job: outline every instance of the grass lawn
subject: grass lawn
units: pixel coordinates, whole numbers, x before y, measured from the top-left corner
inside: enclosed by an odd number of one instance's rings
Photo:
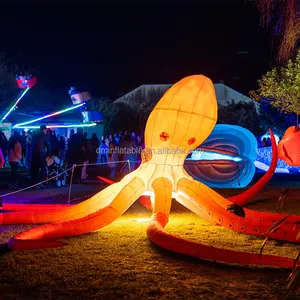
[[[161,250],[150,243],[145,233],[147,222],[137,222],[143,218],[148,218],[152,215],[136,203],[130,210],[114,223],[94,233],[66,239],[68,246],[61,248],[22,252],[11,252],[0,256],[0,299],[146,299],[296,299],[300,299],[300,294],[296,296],[297,282],[292,290],[286,292],[285,288],[288,271],[257,268],[249,269],[229,266],[193,259]],[[204,242],[219,247],[244,251],[259,251],[263,239],[236,233],[220,227],[209,224],[175,203],[167,228],[169,232],[187,239]],[[259,199],[267,199],[250,206],[257,210],[275,211],[279,189],[269,188],[259,195]],[[264,253],[280,255],[294,258],[298,251],[297,245],[283,244],[269,240],[264,249]],[[5,242],[14,234],[31,226],[0,226],[0,242]],[[284,212],[300,213],[299,204],[296,191],[285,199]],[[224,193],[231,194],[232,190]]]

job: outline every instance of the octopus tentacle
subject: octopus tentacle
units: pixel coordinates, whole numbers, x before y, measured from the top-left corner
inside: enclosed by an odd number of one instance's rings
[[[241,208],[246,214],[248,219],[255,219],[259,220],[260,223],[266,223],[267,226],[269,222],[270,226],[274,223],[281,220],[283,218],[288,214],[264,212],[257,211],[241,207]],[[199,190],[206,191],[204,192],[210,196],[207,197],[211,198],[211,196],[218,205],[226,210],[233,204],[232,202],[218,194],[216,192],[200,182],[196,181],[193,181],[198,187]],[[296,215],[290,215],[288,219],[287,219],[285,223],[288,224],[296,224],[297,227],[299,225],[295,223],[300,223],[300,216]],[[192,197],[188,197],[186,198],[190,201],[195,202],[195,201]],[[188,178],[186,178],[186,180],[191,180]],[[197,206],[200,204],[196,204]],[[213,203],[210,204],[214,205]]]
[[[231,230],[242,233],[259,236],[266,236],[267,229],[275,222],[282,219],[286,215],[271,213],[258,212],[246,209],[244,209],[245,217],[241,216],[237,213],[231,211],[222,205],[227,202],[232,203],[228,201],[219,194],[199,182],[193,181],[183,178],[178,181],[178,194],[193,199],[205,213],[202,217],[211,222],[216,223]],[[292,242],[299,242],[300,233],[300,229],[299,225],[294,223],[300,221],[300,216],[290,216],[285,222],[276,232],[273,232],[270,238],[280,240]]]
[[[240,207],[244,212],[249,219],[257,219],[261,223],[270,223],[270,225],[284,218],[287,214],[278,213],[264,212],[257,211],[245,208]],[[201,183],[196,181],[194,181],[198,189],[210,196],[207,197],[215,199],[213,200],[215,201],[210,204],[218,209],[221,207],[226,210],[233,204],[232,202],[218,194],[217,193]],[[284,222],[287,224],[293,224],[300,223],[300,216],[296,215],[290,215],[288,219]],[[196,202],[192,197],[187,197],[188,200],[192,202]],[[196,205],[199,205],[198,201]]]
[[[62,209],[67,208],[74,206],[74,204],[28,204],[10,203],[4,203],[2,209],[6,211],[43,211],[41,212],[50,211],[54,211]]]
[[[19,234],[11,238],[8,243],[9,248],[13,250],[28,250],[40,248],[45,248],[58,247],[63,245],[63,243],[58,241],[50,241],[53,239],[82,234],[94,231],[112,223],[115,220],[128,209],[145,190],[145,184],[140,178],[136,177],[125,185],[110,204],[103,208],[95,212],[84,217],[67,221],[49,224],[30,229]]]
[[[126,176],[119,182],[111,185],[101,191],[89,199],[73,206],[67,207],[52,211],[44,211],[14,212],[4,213],[0,214],[0,224],[38,224],[54,222],[74,219],[84,217],[108,205],[114,198],[123,187],[135,177],[135,171]]]
[[[172,201],[172,184],[170,180],[166,178],[162,177],[160,177],[155,179],[152,183],[152,187],[154,192],[154,198],[153,213],[159,212],[163,212],[168,218],[170,212]],[[159,199],[159,201],[156,200]]]
[[[183,254],[202,259],[229,263],[275,266],[289,268],[293,267],[294,260],[292,259],[267,255],[260,256],[259,254],[242,252],[220,249],[203,244],[185,240],[168,233],[164,228],[168,222],[169,215],[172,198],[172,184],[168,179],[162,178],[157,178],[152,185],[155,198],[154,213],[147,228],[147,234],[150,240],[157,245],[168,250]]]
[[[293,269],[294,260],[289,258],[269,255],[261,255],[254,253],[242,252],[217,248],[207,245],[186,240],[175,236],[167,232],[164,228],[168,222],[167,217],[164,213],[158,212],[152,216],[152,218],[147,228],[147,234],[150,240],[155,244],[167,250],[168,250],[197,258],[217,262],[245,265],[250,265],[269,266]]]
[[[139,203],[143,206],[148,210],[152,211],[152,205],[151,200],[149,196],[141,196],[139,200]],[[117,182],[113,180],[105,177],[99,176],[97,176],[97,178],[106,183],[111,184],[113,184]]]
[[[272,177],[275,171],[277,165],[278,157],[278,151],[275,138],[273,133],[271,129],[269,129],[269,131],[272,143],[272,161],[270,166],[268,170],[261,179],[248,189],[241,193],[235,196],[227,198],[228,200],[233,202],[239,205],[244,205],[252,199],[268,182]]]
[[[209,217],[203,209],[192,199],[184,195],[180,195],[178,194],[176,198],[177,202],[178,202],[182,205],[187,208],[194,213],[199,216],[206,219],[207,218]],[[217,224],[216,222],[215,224]]]
[[[140,200],[138,200],[140,204],[146,208],[147,210],[152,211],[153,209],[151,200],[150,196],[143,195],[138,199]]]

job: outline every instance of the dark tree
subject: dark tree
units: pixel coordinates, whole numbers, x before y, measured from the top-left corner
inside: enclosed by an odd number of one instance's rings
[[[293,125],[295,125],[296,121],[296,115],[292,113],[284,113],[280,112],[278,108],[272,107],[272,106],[269,101],[263,99],[259,102],[260,106],[259,110],[260,114],[259,121],[260,127],[263,133],[266,133],[270,127],[273,131],[273,132],[279,136],[282,136],[287,128]]]
[[[0,53],[0,92],[5,89],[10,88],[15,85],[15,80],[14,67],[10,66],[9,63],[10,61],[4,53]]]
[[[278,51],[276,56],[279,63],[283,63],[289,58],[293,56],[295,50],[299,49],[300,33],[300,0],[256,0],[258,9],[260,13],[261,17],[261,21],[262,25],[268,25],[272,26],[273,31],[273,35],[275,38],[275,44],[277,44]]]
[[[7,109],[11,102],[11,97],[15,97],[15,93],[14,89],[16,89],[17,88],[15,80],[15,76],[14,67],[10,65],[11,60],[3,53],[0,53],[0,113],[1,113]]]
[[[114,130],[116,126],[113,124],[114,119],[117,115],[119,111],[119,107],[112,101],[108,98],[106,97],[98,97],[100,98],[95,98],[91,100],[91,109],[102,113],[104,118],[104,127],[103,129],[105,133],[111,130]]]
[[[228,102],[226,106],[219,106],[218,111],[218,124],[226,124],[237,125],[245,128],[252,132],[255,135],[260,135],[261,133],[260,122],[258,112],[256,108],[255,103],[249,103],[241,102],[235,103],[234,101]]]
[[[232,102],[225,106],[219,106],[218,115],[218,124],[226,124],[237,125],[245,128],[252,132],[256,136],[260,136],[266,133],[270,129],[279,136],[282,136],[285,130],[290,126],[294,125],[296,121],[296,117],[295,114],[287,114],[282,113],[276,108],[272,107],[268,101],[262,99],[256,107],[254,103],[246,103],[242,102],[236,103]]]

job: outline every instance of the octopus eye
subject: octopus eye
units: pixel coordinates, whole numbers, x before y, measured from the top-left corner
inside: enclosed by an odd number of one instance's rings
[[[188,141],[188,145],[191,145],[195,143],[196,141],[196,139],[194,138],[190,138]]]
[[[167,141],[169,138],[169,134],[165,132],[162,132],[160,135],[160,139],[163,141]]]

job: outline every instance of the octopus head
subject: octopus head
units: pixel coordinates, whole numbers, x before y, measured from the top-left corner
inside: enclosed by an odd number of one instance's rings
[[[217,103],[214,86],[210,79],[202,75],[194,75],[182,79],[171,87],[164,95],[157,104],[151,113],[148,119],[145,132],[145,147],[152,150],[152,159],[157,158],[156,154],[160,154],[160,161],[162,157],[170,159],[175,163],[173,158],[178,158],[177,163],[182,163],[189,152],[198,146],[209,136],[215,125],[217,120]]]

